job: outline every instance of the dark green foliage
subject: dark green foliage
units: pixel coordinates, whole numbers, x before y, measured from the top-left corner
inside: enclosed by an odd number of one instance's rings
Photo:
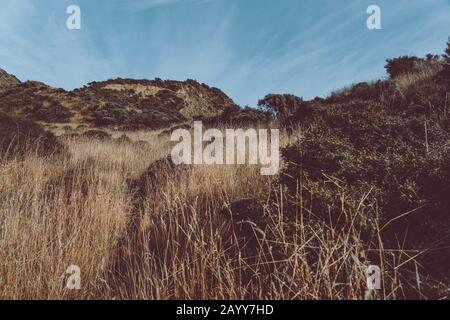
[[[245,261],[250,265],[254,265],[258,259],[262,256],[266,259],[271,256],[280,260],[287,257],[281,257],[279,253],[275,249],[275,244],[269,247],[265,240],[272,238],[267,226],[271,225],[271,218],[264,214],[264,204],[262,199],[242,199],[225,206],[220,214],[231,224],[232,236],[228,239],[227,247],[231,246],[236,240],[239,244],[240,254]],[[265,271],[273,271],[269,265]]]
[[[237,128],[243,127],[254,126],[260,124],[268,124],[272,119],[271,113],[266,111],[256,109],[248,107],[238,109],[228,109],[222,114],[215,117],[198,117],[194,120],[198,120],[202,121],[204,126],[208,127],[225,126]]]
[[[392,59],[388,59],[385,68],[391,79],[393,79],[401,75],[412,73],[416,71],[419,64],[424,62],[424,60],[417,57],[412,56],[404,56]]]
[[[290,94],[269,94],[262,99],[258,101],[258,106],[264,111],[271,113],[274,117],[279,119],[283,121],[294,113],[296,112],[296,110],[304,105],[304,101],[300,98]]]
[[[0,112],[0,158],[16,158],[20,159],[24,157],[28,154],[32,154],[43,157],[52,155],[61,154],[66,151],[65,147],[60,143],[52,133],[47,132],[38,125],[30,121],[9,116]]]
[[[132,193],[137,200],[137,204],[141,206],[143,203],[142,199],[147,197],[149,192],[156,190],[161,185],[171,179],[175,179],[177,180],[191,168],[187,165],[176,165],[170,155],[165,158],[159,160],[152,163],[138,179],[131,181],[129,187]]]
[[[362,100],[366,101],[370,100],[375,101],[379,101],[386,94],[392,93],[393,88],[391,83],[387,81],[378,81],[374,83],[370,83],[364,82],[355,84],[348,89],[337,92],[332,93],[330,97],[321,102],[332,103],[337,103],[346,102],[352,100]]]
[[[116,90],[108,90],[99,88],[94,84],[89,90],[85,89],[81,94],[86,99],[91,100],[85,105],[89,106],[84,110],[84,114],[92,116],[94,125],[99,126],[118,126],[130,130],[143,128],[152,129],[156,129],[166,127],[172,123],[177,123],[186,119],[178,112],[184,105],[184,101],[178,98],[165,96],[161,91],[157,94],[149,97],[143,98],[131,90],[127,92]]]
[[[443,69],[438,75],[438,76],[442,83],[448,86],[450,82],[450,60],[445,64],[444,65]]]
[[[447,47],[445,51],[444,58],[447,62],[450,62],[450,37],[447,43]]]
[[[15,86],[1,93],[0,94],[0,110],[6,113],[19,116],[34,121],[59,122],[69,122],[69,121],[73,114],[70,110],[63,106],[60,101],[57,95],[61,94],[60,90],[51,88],[39,82],[26,82]]]
[[[374,222],[378,221],[380,227],[388,223],[382,232],[383,240],[387,245],[395,246],[400,242],[409,248],[424,249],[449,245],[448,230],[450,223],[450,169],[450,125],[450,110],[445,108],[450,86],[438,75],[429,79],[413,83],[409,93],[397,100],[388,99],[393,93],[390,81],[371,84],[359,84],[342,93],[333,95],[329,99],[306,102],[304,107],[300,108],[284,123],[288,126],[301,126],[305,135],[300,141],[285,148],[282,153],[288,165],[280,177],[282,184],[286,184],[294,202],[298,191],[302,193],[305,207],[316,217],[334,223],[344,218],[330,213],[351,212],[362,206],[366,212],[363,217],[358,217],[362,232],[366,234],[368,241],[375,236]],[[421,262],[425,264],[429,272],[442,272],[445,259],[450,258],[448,254],[430,252]],[[405,217],[397,218],[409,212]]]

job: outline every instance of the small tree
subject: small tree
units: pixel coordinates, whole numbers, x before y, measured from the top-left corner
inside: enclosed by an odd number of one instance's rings
[[[430,63],[435,62],[440,60],[440,56],[438,55],[432,54],[430,53],[426,55],[426,57],[425,61],[428,63]]]
[[[417,67],[419,64],[424,62],[424,60],[417,57],[404,56],[392,59],[388,59],[385,67],[389,75],[392,79],[405,74],[412,73],[417,70]]]
[[[264,111],[271,113],[274,117],[279,119],[283,121],[290,116],[293,115],[296,110],[304,104],[304,102],[302,98],[289,94],[269,94],[262,99],[258,101],[258,106]]]
[[[450,63],[450,36],[449,39],[447,43],[447,47],[444,55],[444,59],[448,62]]]

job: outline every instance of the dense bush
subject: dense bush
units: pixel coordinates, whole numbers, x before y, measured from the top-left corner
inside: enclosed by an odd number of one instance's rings
[[[203,122],[203,126],[204,125],[208,127],[223,126],[231,126],[237,128],[241,127],[256,126],[259,124],[265,124],[269,123],[272,119],[271,113],[261,110],[248,107],[238,109],[230,109],[226,110],[223,114],[213,117],[198,117],[194,120],[199,120]]]
[[[41,83],[30,81],[31,82],[22,83],[15,86],[6,91],[0,93],[0,110],[6,113],[12,113],[18,116],[34,121],[57,122],[55,123],[69,122],[71,117],[73,116],[73,112],[61,104],[62,99],[57,95],[61,94],[60,90],[58,89],[51,88]]]
[[[349,100],[379,101],[383,99],[383,95],[387,95],[392,96],[392,84],[388,81],[380,81],[380,80],[374,83],[370,83],[364,82],[355,84],[348,88],[338,91],[332,93],[324,102],[329,103],[337,103],[351,101]]]
[[[450,180],[450,148],[448,144],[450,140],[449,111],[445,107],[450,89],[449,83],[441,72],[424,79],[412,81],[409,89],[399,100],[392,99],[394,91],[390,81],[371,84],[359,84],[324,100],[308,101],[283,123],[291,127],[301,126],[303,132],[301,139],[285,148],[282,153],[287,165],[280,177],[281,183],[286,186],[294,203],[301,193],[304,207],[315,217],[335,224],[344,217],[332,213],[364,211],[364,215],[357,216],[354,222],[359,224],[368,241],[376,236],[377,225],[383,229],[381,234],[386,245],[396,246],[400,241],[405,247],[428,251],[419,259],[430,273],[445,272],[445,261],[450,258],[448,252],[428,250],[450,244],[448,236]],[[413,72],[417,59],[394,60],[390,65],[393,77],[404,72]]]
[[[393,79],[399,76],[417,71],[419,65],[425,61],[417,57],[412,56],[403,56],[401,57],[392,59],[388,59],[385,68],[391,79]]]
[[[65,148],[56,138],[52,133],[47,132],[38,125],[30,121],[9,116],[0,112],[0,158],[22,158],[28,154],[34,154],[40,156],[48,156],[56,154],[60,154],[64,152]]]
[[[238,110],[237,106],[219,89],[210,87],[193,80],[182,81],[164,81],[160,79],[151,80],[134,80],[120,78],[99,83],[95,82],[86,87],[74,92],[84,100],[82,114],[97,126],[113,126],[128,130],[147,129],[157,129],[166,128],[193,118],[202,116],[211,117],[216,117],[229,110]],[[109,86],[114,86],[119,89],[109,89]]]
[[[273,116],[283,121],[284,120],[293,114],[296,110],[304,105],[303,99],[295,96],[291,94],[269,94],[262,99],[258,101],[258,106],[264,111],[272,113]]]
[[[444,54],[444,57],[447,62],[450,62],[450,37],[449,40],[447,43],[447,47]]]

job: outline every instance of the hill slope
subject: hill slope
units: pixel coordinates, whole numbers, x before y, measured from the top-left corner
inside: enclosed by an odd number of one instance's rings
[[[238,110],[238,106],[219,89],[210,87],[193,80],[182,81],[144,80],[118,79],[101,82],[94,82],[82,88],[71,91],[67,91],[50,87],[43,83],[31,81],[23,83],[15,82],[13,76],[8,76],[5,72],[4,90],[0,92],[0,111],[44,123],[85,123],[100,127],[107,126],[116,127],[124,129],[138,129],[142,128],[153,129],[165,127],[178,123],[200,117],[215,117],[227,112]]]
[[[277,110],[291,109],[281,121],[292,130],[302,127],[302,137],[282,150],[283,156],[288,165],[281,174],[281,182],[288,187],[293,204],[299,192],[308,198],[302,204],[319,217],[335,226],[347,219],[339,216],[330,217],[330,213],[342,210],[347,214],[361,211],[354,223],[360,223],[362,232],[369,242],[378,237],[376,225],[381,225],[380,235],[386,245],[395,246],[400,240],[405,247],[427,251],[419,260],[428,272],[435,274],[448,272],[444,261],[449,261],[450,251],[446,250],[432,252],[435,248],[446,247],[450,244],[449,224],[450,164],[450,111],[449,107],[450,85],[449,64],[438,58],[423,64],[420,70],[408,70],[407,74],[374,83],[360,83],[332,95],[325,99],[317,98],[309,102],[297,97],[298,104],[279,105],[288,99],[273,99],[273,95],[266,97],[263,103]]]
[[[0,92],[7,89],[20,83],[20,81],[14,76],[8,73],[2,69],[0,69]]]

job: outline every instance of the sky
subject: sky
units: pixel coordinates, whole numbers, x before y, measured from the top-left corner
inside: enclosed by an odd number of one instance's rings
[[[71,90],[85,85],[90,82],[118,78],[152,79],[156,78],[179,80],[193,79],[221,89],[238,104],[255,106],[259,99],[270,93],[291,93],[308,99],[318,96],[326,96],[334,90],[362,81],[370,81],[386,77],[384,67],[386,59],[406,54],[423,56],[428,53],[443,54],[450,31],[450,0],[192,0],[0,0],[0,67],[23,81],[30,80],[42,81],[52,86]],[[366,25],[368,5],[377,4],[381,9],[382,30],[368,30]],[[65,11],[69,5],[78,5],[81,10],[81,30],[70,30],[65,26],[68,15]]]

